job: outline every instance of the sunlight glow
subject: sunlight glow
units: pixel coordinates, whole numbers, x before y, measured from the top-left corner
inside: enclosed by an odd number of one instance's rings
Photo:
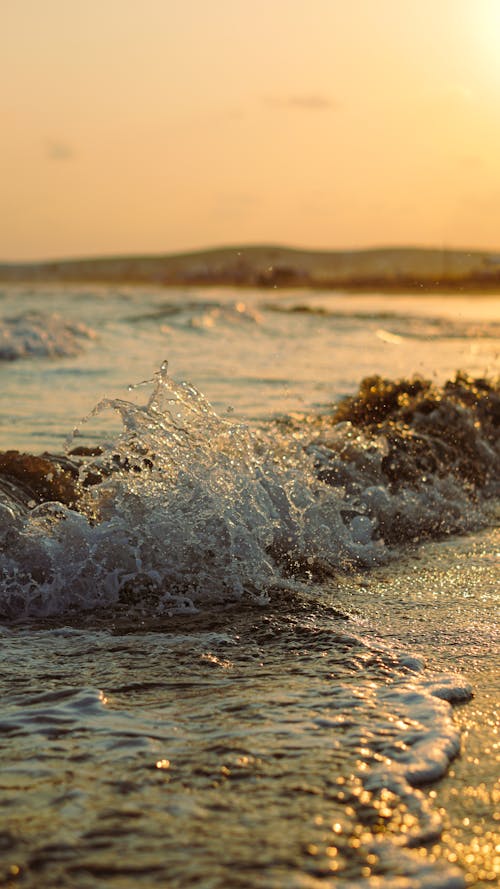
[[[479,4],[470,4],[470,33],[476,37],[481,65],[485,67],[487,75],[500,77],[500,0],[480,0]]]
[[[190,0],[182,5],[150,0],[147,15],[136,1],[70,3],[29,1],[5,5],[0,32],[2,134],[0,158],[2,173],[1,260],[177,251],[229,244],[276,243],[329,249],[389,245],[440,245],[497,250],[500,207],[500,130],[497,111],[500,86],[500,0],[359,0],[316,0],[311,6],[299,0],[255,0],[251,6],[243,0]]]

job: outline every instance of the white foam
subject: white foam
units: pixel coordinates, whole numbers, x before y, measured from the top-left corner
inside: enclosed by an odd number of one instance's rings
[[[164,364],[153,380],[153,393],[144,405],[108,398],[98,404],[92,416],[111,410],[120,415],[124,430],[99,458],[81,470],[82,482],[88,473],[103,472],[103,481],[88,488],[77,512],[54,502],[42,504],[23,517],[11,502],[0,525],[2,539],[0,605],[4,615],[47,615],[71,609],[90,609],[115,603],[125,592],[136,602],[142,597],[145,608],[169,611],[193,610],[209,603],[252,597],[256,601],[266,603],[270,588],[283,585],[288,575],[304,580],[316,575],[381,564],[390,556],[383,535],[397,524],[411,540],[427,528],[453,527],[467,511],[457,485],[441,477],[419,490],[391,491],[382,485],[382,462],[388,448],[384,438],[369,439],[346,423],[330,429],[329,436],[309,447],[305,436],[274,429],[257,432],[218,416],[200,391],[189,383],[172,381]],[[332,465],[337,459],[346,484],[333,486],[318,479],[318,465]]]
[[[34,311],[30,311],[16,317],[0,319],[0,360],[6,361],[25,358],[56,357],[69,357],[77,355],[82,351],[84,342],[95,338],[96,334],[92,329],[83,323],[66,320],[57,313],[47,314]]]

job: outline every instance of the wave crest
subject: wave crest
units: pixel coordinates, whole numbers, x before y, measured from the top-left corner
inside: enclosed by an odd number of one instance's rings
[[[499,490],[500,446],[497,434],[500,400],[498,385],[459,376],[440,391],[425,381],[364,380],[358,396],[341,404],[332,416],[284,420],[257,431],[218,416],[201,392],[190,383],[173,381],[165,363],[154,377],[152,394],[143,406],[119,399],[100,401],[92,415],[111,409],[120,415],[124,431],[100,452],[77,457],[75,452],[51,479],[34,463],[31,484],[38,487],[34,501],[14,497],[15,474],[4,487],[4,511],[1,516],[0,611],[7,617],[42,615],[114,605],[167,612],[198,609],[210,603],[247,598],[264,604],[272,589],[356,568],[380,564],[389,558],[394,544],[467,529],[480,523],[483,496]],[[22,484],[29,489],[29,472]]]
[[[83,347],[83,341],[95,339],[96,334],[92,329],[83,323],[66,320],[56,313],[46,314],[39,312],[31,311],[15,317],[0,319],[0,361],[10,361],[27,358],[56,357],[72,357],[79,354]]]

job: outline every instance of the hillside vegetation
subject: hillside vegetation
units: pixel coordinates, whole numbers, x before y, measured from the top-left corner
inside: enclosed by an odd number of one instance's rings
[[[500,254],[483,251],[468,251],[416,248],[391,248],[347,251],[313,251],[274,246],[246,246],[214,249],[176,254],[70,259],[30,263],[0,263],[0,280],[14,282],[56,281],[61,282],[144,283],[178,286],[194,284],[198,285],[269,286],[356,289],[378,288],[383,289],[500,289]]]

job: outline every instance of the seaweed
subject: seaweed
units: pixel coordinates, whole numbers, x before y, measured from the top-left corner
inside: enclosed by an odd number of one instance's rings
[[[488,489],[492,493],[497,493],[500,482],[500,379],[474,378],[460,371],[454,378],[440,387],[430,381],[418,377],[393,381],[375,375],[364,379],[356,396],[345,399],[333,410],[332,424],[348,422],[370,436],[385,436],[389,451],[382,461],[382,468],[394,490],[403,485],[420,484],[432,475],[443,476],[451,474],[473,489]]]

